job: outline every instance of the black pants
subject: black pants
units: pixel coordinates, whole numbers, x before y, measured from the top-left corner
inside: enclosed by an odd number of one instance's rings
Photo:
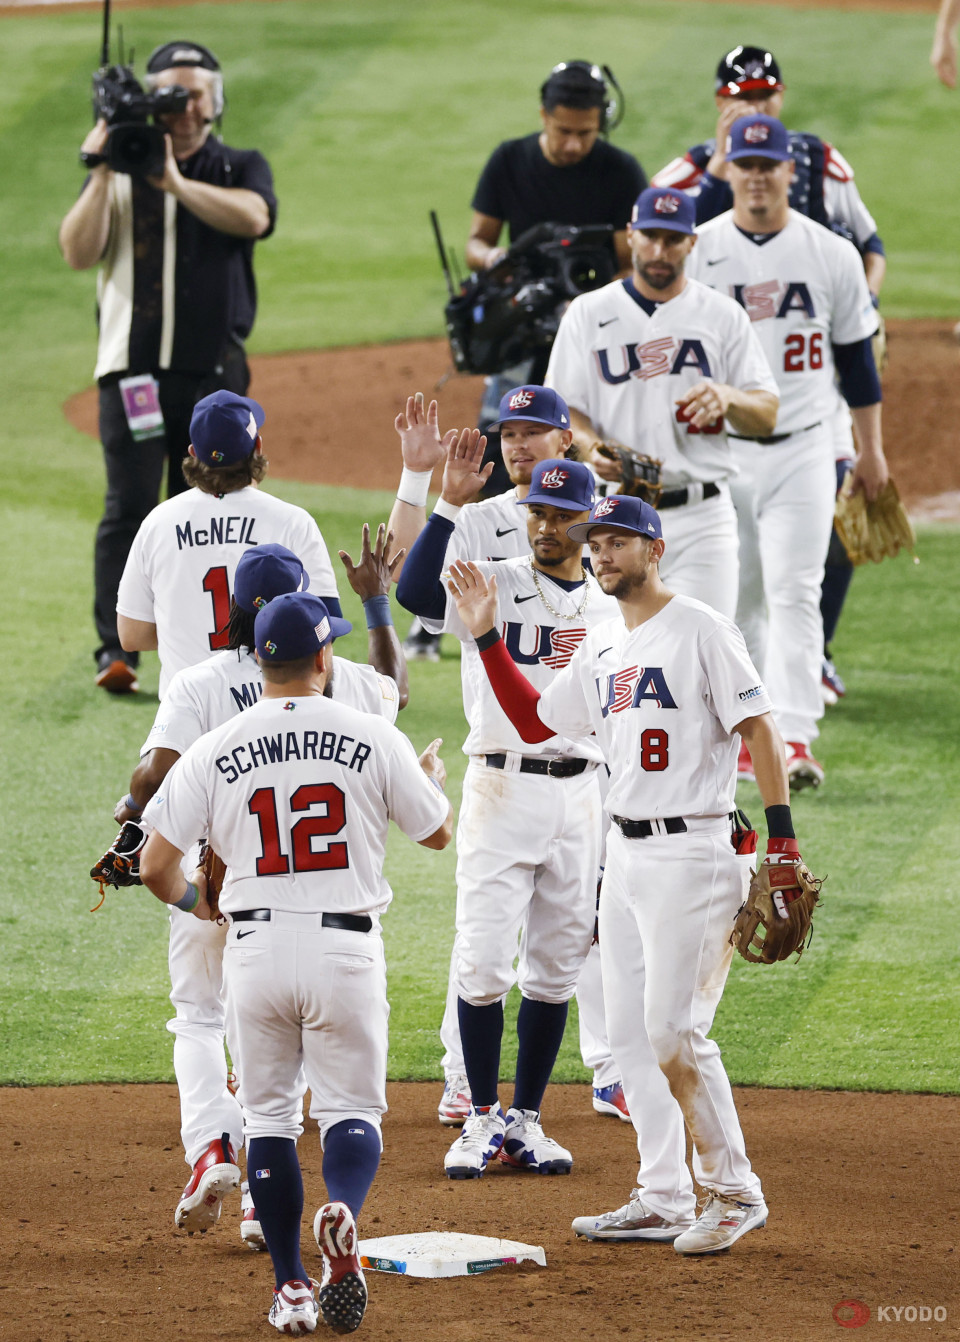
[[[103,379],[99,388],[99,430],[104,452],[107,481],[103,516],[96,533],[94,560],[95,603],[94,614],[99,644],[94,656],[120,648],[116,617],[117,591],[129,551],[142,521],[159,501],[165,463],[167,470],[167,497],[172,497],[187,488],[180,465],[190,443],[190,422],[196,401],[221,388],[245,395],[251,377],[242,349],[234,347],[218,372],[202,375],[161,372],[157,375],[165,429],[160,436],[135,443],[129,430],[118,385],[119,375]],[[128,659],[135,665],[138,659],[134,653]]]

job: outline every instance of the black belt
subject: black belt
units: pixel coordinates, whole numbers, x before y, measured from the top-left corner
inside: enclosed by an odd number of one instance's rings
[[[333,912],[323,912],[321,922],[323,927],[367,933],[372,930],[373,920],[367,915],[357,915]],[[270,921],[273,911],[268,908],[257,908],[228,913],[233,922],[260,921]]]
[[[519,773],[544,775],[556,778],[567,778],[581,774],[589,767],[591,761],[583,759],[566,759],[523,757],[520,762]],[[506,755],[502,753],[484,755],[486,766],[497,769],[504,769],[506,765]]]
[[[752,441],[764,445],[772,445],[784,441],[792,436],[809,431],[821,425],[820,420],[797,431],[763,437],[734,434],[728,434],[729,438],[745,441]]]
[[[645,820],[637,821],[614,815],[612,819],[620,829],[624,836],[630,839],[643,839],[660,832],[657,826],[661,824],[667,834],[673,834],[687,832],[687,826],[682,817],[669,817],[656,821]]]
[[[659,500],[656,505],[657,509],[670,508],[687,505],[690,501],[690,489],[686,487],[680,489],[665,491],[661,494]],[[717,483],[709,482],[703,485],[702,496],[704,500],[718,496],[721,492]]]

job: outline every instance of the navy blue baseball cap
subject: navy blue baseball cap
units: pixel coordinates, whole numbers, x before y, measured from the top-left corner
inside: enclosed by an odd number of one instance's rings
[[[245,551],[238,563],[234,580],[234,595],[237,605],[249,613],[254,614],[280,594],[304,591],[309,587],[309,577],[300,560],[292,551],[279,544],[269,543],[255,546]]]
[[[587,521],[568,527],[567,533],[572,539],[587,542],[590,532],[595,526],[614,527],[653,539],[662,538],[662,529],[659,515],[647,502],[633,496],[611,495],[597,501]]]
[[[652,187],[644,190],[635,202],[631,217],[631,227],[635,229],[664,229],[691,235],[695,233],[696,207],[693,198],[680,190]]]
[[[559,458],[540,461],[533,468],[529,490],[525,498],[518,501],[518,506],[544,504],[583,512],[592,508],[595,496],[594,475],[584,463]]]
[[[487,427],[492,430],[498,430],[501,424],[507,421],[517,420],[543,424],[563,430],[570,428],[570,414],[566,403],[556,390],[538,385],[525,385],[508,391],[501,399],[499,407],[499,419]]]
[[[760,157],[774,160],[785,161],[793,158],[789,145],[788,131],[780,120],[763,114],[739,117],[733,122],[727,141],[725,158],[728,162],[747,157]]]
[[[218,390],[197,402],[190,423],[191,443],[198,459],[212,467],[229,466],[247,458],[254,449],[259,432],[265,420],[265,412],[258,402],[225,390]]]
[[[277,596],[258,612],[255,623],[255,641],[257,654],[262,662],[280,663],[308,657],[336,638],[350,632],[352,625],[347,621],[330,614],[324,602],[318,597],[307,592],[288,592]]]

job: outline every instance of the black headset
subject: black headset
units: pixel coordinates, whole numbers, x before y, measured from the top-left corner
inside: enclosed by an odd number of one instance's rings
[[[579,60],[557,63],[540,89],[541,103],[545,103],[548,96],[556,103],[567,106],[574,105],[565,101],[564,94],[581,100],[586,94],[600,100],[588,104],[599,107],[601,114],[600,130],[604,135],[615,129],[622,121],[625,109],[625,103],[622,90],[609,66],[602,66]]]

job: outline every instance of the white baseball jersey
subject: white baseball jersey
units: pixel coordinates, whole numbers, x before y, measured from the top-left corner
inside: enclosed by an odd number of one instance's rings
[[[457,516],[446,554],[447,564],[456,559],[499,561],[529,555],[530,549],[527,533],[528,512],[518,502],[516,489],[512,488],[505,493],[474,503],[467,504]]]
[[[662,478],[667,487],[695,482],[716,482],[737,473],[722,422],[703,431],[680,419],[676,400],[705,377],[746,390],[760,389],[777,394],[777,385],[749,322],[736,304],[691,279],[676,297],[657,306],[651,317],[621,280],[575,298],[561,320],[544,382],[561,393],[570,406],[587,415],[603,438],[612,438],[633,450],[662,460]]]
[[[225,912],[262,907],[308,912],[380,913],[393,896],[381,873],[390,818],[416,843],[434,833],[448,816],[448,803],[424,774],[410,741],[392,724],[321,696],[264,699],[193,744],[177,762],[143,812],[145,822],[183,852],[204,835],[228,867],[219,907]]]
[[[750,235],[738,228],[730,211],[703,225],[698,231],[698,242],[687,262],[688,272],[741,304],[752,324],[778,384],[780,403],[775,433],[792,433],[830,419],[836,408],[832,344],[851,344],[871,336],[878,326],[861,259],[852,243],[791,209],[786,227],[776,234]]]
[[[219,497],[192,488],[160,504],[145,518],[133,542],[119,586],[116,611],[124,617],[156,624],[161,669],[159,691],[162,698],[173,675],[184,667],[198,664],[226,646],[231,595],[237,563],[247,548],[263,543],[281,543],[297,554],[310,578],[310,591],[321,597],[337,595],[338,589],[326,546],[316,523],[306,511],[252,486]]]
[[[738,743],[732,729],[744,719],[771,711],[771,702],[734,623],[693,598],[675,596],[660,612],[630,632],[620,616],[590,630],[572,661],[543,691],[537,712],[544,724],[572,736],[595,731],[612,776],[605,806],[609,814],[639,820],[678,816],[719,816],[734,810]]]
[[[156,747],[171,750],[182,755],[203,734],[218,727],[239,713],[254,706],[261,699],[263,682],[259,664],[253,652],[245,649],[225,651],[194,667],[185,668],[174,676],[158,709],[153,726],[141,749],[141,758]],[[333,656],[332,695],[336,702],[396,722],[399,705],[399,693],[395,682],[368,665]]]
[[[533,686],[542,692],[570,661],[590,627],[619,613],[617,602],[603,593],[592,574],[572,590],[567,590],[538,570],[536,581],[528,555],[496,563],[484,562],[477,565],[486,577],[495,574],[498,587],[498,625],[509,655]],[[476,755],[508,751],[530,756],[540,755],[585,758],[599,762],[604,758],[589,726],[585,732],[562,733],[534,745],[523,740],[501,707],[492,690],[474,639],[459,617],[454,599],[448,592],[445,621],[422,621],[431,632],[453,632],[463,643],[461,666],[465,714],[470,727],[463,749],[465,754]],[[559,618],[550,612],[537,590],[537,580],[549,604],[561,614]]]

